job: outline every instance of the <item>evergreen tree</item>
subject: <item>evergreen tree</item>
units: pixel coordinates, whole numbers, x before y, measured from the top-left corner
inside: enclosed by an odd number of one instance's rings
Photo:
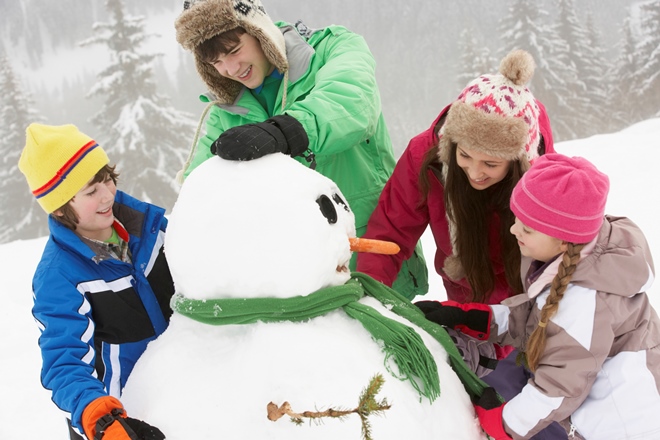
[[[168,98],[158,93],[154,81],[153,62],[158,55],[142,53],[139,49],[150,36],[144,32],[144,18],[125,15],[122,0],[106,0],[106,6],[112,18],[110,23],[98,23],[94,25],[95,36],[82,42],[81,45],[105,45],[110,52],[111,64],[98,74],[98,81],[88,93],[88,97],[101,96],[104,100],[104,106],[91,119],[100,130],[99,134],[90,133],[106,150],[120,173],[119,187],[137,198],[171,209],[178,193],[178,185],[174,179],[185,160],[197,124],[188,113],[181,112],[170,106]]]
[[[653,0],[640,5],[640,11],[642,30],[642,35],[639,43],[638,56],[638,60],[642,61],[638,74],[636,84],[638,85],[637,94],[641,111],[644,119],[657,116],[660,116],[660,0]]]
[[[596,99],[591,99],[600,94],[596,93],[591,97],[592,87],[592,81],[602,82],[602,76],[598,78],[598,62],[591,51],[596,49],[589,46],[589,37],[585,28],[577,16],[572,0],[558,0],[558,19],[554,29],[555,35],[561,35],[566,44],[561,47],[562,53],[558,54],[562,60],[561,78],[567,83],[565,99],[568,101],[569,107],[566,111],[574,137],[584,137],[598,132],[598,125],[601,120],[600,113],[602,109],[596,107]],[[599,97],[601,104],[603,97],[601,93]]]
[[[459,90],[461,90],[471,81],[484,74],[492,74],[498,72],[498,62],[490,53],[488,47],[484,44],[478,41],[472,28],[466,27],[461,33],[459,38],[460,58],[458,81]]]
[[[544,10],[533,0],[513,0],[506,15],[499,23],[499,29],[504,51],[501,56],[514,49],[524,49],[532,55],[537,65],[530,87],[535,96],[545,106],[551,122],[555,142],[575,138],[574,119],[570,101],[566,98],[571,95],[568,90],[570,77],[564,70],[566,59],[566,42],[556,35],[556,30],[545,21],[549,14]]]
[[[26,180],[18,168],[18,163],[21,152],[25,144],[25,130],[30,123],[42,121],[33,108],[33,103],[29,94],[23,90],[7,58],[3,55],[0,59],[0,118],[3,122],[0,129],[0,244],[19,239],[27,239],[47,235],[47,224],[45,214],[36,201],[31,195]]]
[[[608,76],[615,79],[609,83],[609,96],[610,102],[609,106],[612,110],[610,121],[611,120],[613,124],[612,130],[624,128],[642,119],[638,103],[630,97],[637,97],[636,74],[640,70],[636,52],[637,43],[633,35],[630,13],[625,19],[620,32],[622,35],[619,45],[619,52],[618,57],[613,64]]]
[[[591,12],[588,12],[586,22],[586,48],[590,49],[585,54],[586,59],[584,72],[579,73],[583,76],[584,81],[587,86],[587,96],[589,100],[589,106],[587,110],[591,116],[589,135],[600,133],[605,133],[615,131],[612,126],[610,116],[613,110],[612,106],[609,101],[608,89],[611,82],[611,77],[607,75],[607,67],[605,54],[601,44],[600,33],[595,25]]]

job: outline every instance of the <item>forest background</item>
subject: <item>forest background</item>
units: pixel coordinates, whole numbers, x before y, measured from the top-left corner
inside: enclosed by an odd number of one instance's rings
[[[264,6],[273,20],[302,21],[311,29],[339,23],[364,36],[375,57],[383,109],[397,157],[412,136],[427,128],[441,109],[455,98],[466,83],[481,74],[496,72],[500,59],[513,48],[529,50],[538,65],[530,88],[548,109],[556,142],[614,132],[645,119],[660,116],[660,0],[414,0],[406,1],[380,0],[264,0]],[[130,3],[119,0],[58,0],[0,0],[0,157],[0,243],[47,235],[45,216],[32,197],[16,165],[25,141],[25,129],[32,121],[55,125],[73,123],[101,144],[124,177],[118,186],[130,194],[171,209],[179,188],[173,179],[187,157],[204,105],[197,99],[206,89],[197,76],[191,54],[184,51],[175,40],[174,21],[182,9],[182,0],[142,0]]]

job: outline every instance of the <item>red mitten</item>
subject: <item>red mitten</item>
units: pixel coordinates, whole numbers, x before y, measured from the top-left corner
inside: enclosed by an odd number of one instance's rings
[[[482,395],[474,405],[475,411],[478,417],[480,423],[484,431],[495,440],[512,440],[512,437],[504,431],[502,413],[505,403],[501,402],[494,388],[490,387],[485,389]]]

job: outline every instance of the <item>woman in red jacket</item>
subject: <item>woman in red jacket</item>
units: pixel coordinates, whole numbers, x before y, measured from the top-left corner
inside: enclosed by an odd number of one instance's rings
[[[477,302],[496,304],[523,291],[520,274],[521,255],[516,241],[509,231],[515,218],[508,205],[513,188],[535,158],[547,152],[554,152],[550,123],[542,104],[536,100],[525,84],[530,80],[536,66],[530,54],[519,49],[508,54],[501,62],[498,74],[481,76],[470,82],[455,101],[443,109],[430,128],[413,138],[399,160],[380,197],[377,207],[371,216],[364,237],[396,242],[402,250],[396,255],[359,254],[357,270],[391,286],[404,260],[410,257],[419,238],[430,226],[436,245],[435,270],[442,277],[448,299],[460,302]],[[498,351],[499,365],[484,380],[492,385],[505,399],[516,395],[525,384],[529,373],[515,364],[515,353],[509,356],[512,347],[500,347]],[[534,437],[540,438],[566,438],[562,428],[557,435]]]

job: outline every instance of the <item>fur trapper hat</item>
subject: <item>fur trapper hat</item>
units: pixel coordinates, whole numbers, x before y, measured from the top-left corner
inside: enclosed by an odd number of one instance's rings
[[[241,27],[250,35],[258,39],[266,57],[282,74],[288,70],[288,64],[284,37],[279,29],[268,15],[259,0],[191,0],[184,2],[184,10],[175,21],[176,35],[177,40],[182,47],[194,53],[194,49],[206,40],[228,31]],[[215,96],[218,102],[225,104],[233,103],[243,87],[240,83],[222,76],[217,71],[212,65],[195,57],[196,68],[201,78]]]
[[[528,52],[521,50],[514,50],[503,59],[499,67],[499,74],[483,75],[470,82],[451,106],[447,114],[446,120],[440,132],[439,159],[444,163],[449,163],[450,143],[456,143],[466,148],[506,160],[519,160],[524,163],[522,169],[527,170],[532,162],[538,155],[537,148],[540,140],[539,129],[539,108],[534,97],[525,84],[531,80],[535,69],[535,62]]]

